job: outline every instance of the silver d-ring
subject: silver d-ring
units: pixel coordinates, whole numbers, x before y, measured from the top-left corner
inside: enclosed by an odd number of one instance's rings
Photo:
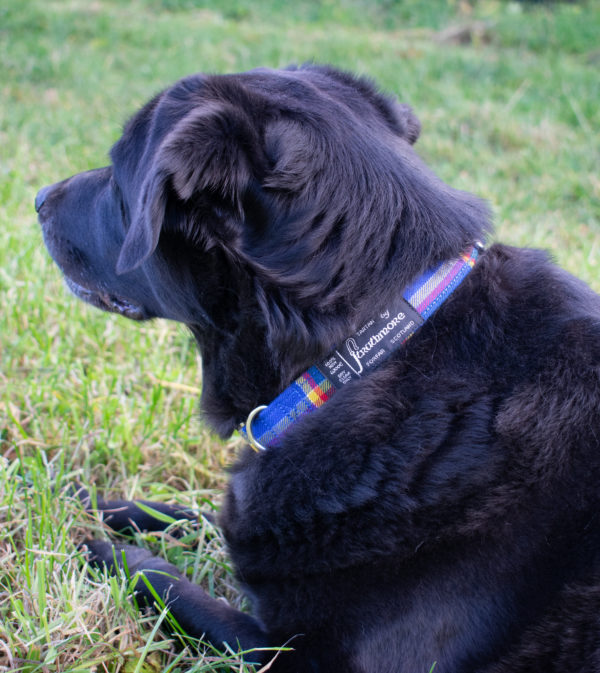
[[[252,410],[248,416],[245,424],[246,434],[248,438],[248,442],[253,449],[257,452],[262,451],[266,451],[266,447],[257,441],[252,432],[252,422],[257,415],[263,410],[267,408],[267,405],[257,406],[254,410]]]

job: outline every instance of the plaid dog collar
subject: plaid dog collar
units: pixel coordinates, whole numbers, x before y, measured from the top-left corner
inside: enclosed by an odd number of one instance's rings
[[[462,254],[459,258],[441,263],[408,286],[394,304],[370,320],[324,359],[309,368],[267,406],[260,406],[253,410],[239,429],[241,436],[257,451],[277,446],[288,429],[299,418],[323,405],[343,386],[361,377],[380,364],[394,351],[405,343],[456,289],[474,266],[483,246],[477,243]]]

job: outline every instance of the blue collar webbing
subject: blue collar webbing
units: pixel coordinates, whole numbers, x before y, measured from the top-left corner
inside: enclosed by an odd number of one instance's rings
[[[311,367],[300,376],[268,405],[258,407],[251,412],[247,420],[240,428],[240,433],[256,451],[277,445],[287,430],[299,417],[316,409],[332,397],[337,390],[380,364],[395,350],[405,343],[451,294],[457,288],[474,266],[481,246],[477,244],[466,251],[457,259],[443,262],[422,275],[405,289],[400,297],[390,307],[371,319],[324,359]]]

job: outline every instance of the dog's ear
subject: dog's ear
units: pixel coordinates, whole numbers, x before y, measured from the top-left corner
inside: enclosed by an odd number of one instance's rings
[[[136,268],[153,253],[157,245],[164,219],[168,195],[172,194],[185,203],[204,190],[216,195],[234,211],[240,212],[243,192],[250,183],[265,171],[266,159],[255,125],[245,111],[230,104],[217,102],[204,104],[188,113],[165,138],[158,150],[142,188],[140,198],[117,263],[117,273],[121,274]]]

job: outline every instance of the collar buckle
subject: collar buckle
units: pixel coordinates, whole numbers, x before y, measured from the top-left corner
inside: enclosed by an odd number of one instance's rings
[[[254,436],[252,430],[252,423],[255,417],[263,410],[268,407],[265,405],[260,405],[250,412],[245,423],[241,424],[241,428],[245,429],[245,433],[249,444],[255,452],[266,451],[266,447],[259,442]]]

